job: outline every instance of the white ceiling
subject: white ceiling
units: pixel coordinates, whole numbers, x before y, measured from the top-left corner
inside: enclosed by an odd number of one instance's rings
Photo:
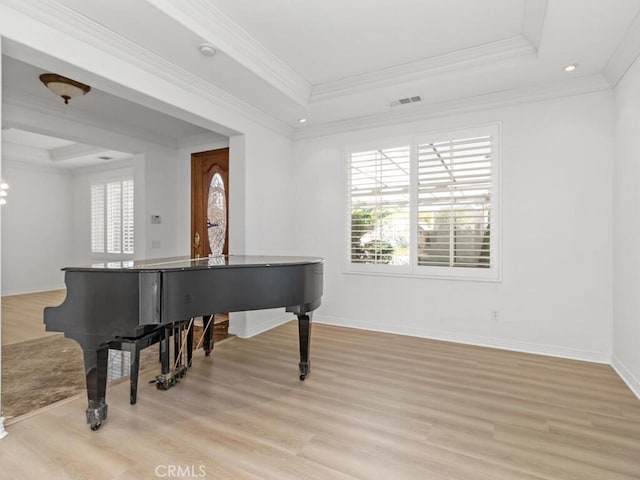
[[[431,1],[399,0],[334,0],[308,1],[272,0],[265,2],[250,0],[213,0],[212,3],[269,50],[297,72],[312,85],[318,85],[454,52],[480,45],[511,38],[521,35],[525,9],[525,0],[468,1],[464,0]]]
[[[371,120],[441,110],[447,105],[473,104],[476,99],[504,97],[512,99],[556,91],[566,94],[613,87],[627,64],[639,54],[640,0],[318,0],[191,0],[183,3],[170,0],[111,0],[107,2],[80,0],[59,0],[46,3],[62,10],[60,16],[96,33],[96,38],[108,38],[149,52],[156,60],[186,72],[177,82],[202,81],[291,126],[299,137],[327,125],[364,124]],[[129,112],[120,119],[138,119],[136,128],[154,127],[147,135],[164,137],[172,122],[165,116],[151,117],[152,112],[129,105],[126,101],[96,90],[73,106],[99,115],[105,122],[117,120],[119,111]],[[204,41],[214,45],[218,53],[213,57],[203,57],[196,48]],[[397,107],[391,106],[396,99],[418,95],[424,100],[420,103]],[[21,89],[24,82],[9,63],[10,88]],[[569,63],[578,63],[578,70],[568,74],[562,69]],[[303,126],[297,122],[300,117],[309,119]]]

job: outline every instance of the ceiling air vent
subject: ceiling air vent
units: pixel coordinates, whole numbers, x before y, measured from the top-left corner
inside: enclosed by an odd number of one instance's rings
[[[411,96],[413,97],[408,97],[399,99],[392,102],[391,101],[391,106],[393,107],[401,105],[405,105],[407,104],[414,103],[422,101],[422,98],[419,96]]]

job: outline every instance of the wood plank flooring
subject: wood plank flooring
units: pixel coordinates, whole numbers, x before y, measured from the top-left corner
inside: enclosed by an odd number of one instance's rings
[[[297,326],[294,321],[250,339],[235,339],[216,346],[210,358],[199,352],[189,373],[177,386],[163,393],[144,381],[156,372],[142,372],[137,406],[128,405],[128,382],[108,388],[109,418],[98,432],[91,432],[83,419],[86,402],[83,396],[8,426],[9,435],[0,442],[0,462],[3,479],[55,478],[60,479],[142,479],[166,477],[170,471],[213,479],[332,479],[535,480],[546,479],[607,480],[640,479],[640,403],[609,366],[316,324],[312,333],[312,373],[303,383],[298,380]]]
[[[46,332],[43,320],[43,309],[47,306],[57,306],[65,300],[66,290],[57,290],[2,297],[2,345],[18,343],[46,336],[60,334],[55,332]]]

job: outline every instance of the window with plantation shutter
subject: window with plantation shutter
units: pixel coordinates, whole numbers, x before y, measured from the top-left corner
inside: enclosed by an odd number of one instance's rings
[[[91,253],[129,255],[134,253],[134,183],[132,179],[112,180],[91,184]]]
[[[490,238],[492,194],[492,139],[489,135],[471,138],[455,138],[445,141],[417,144],[418,207],[418,228],[417,263],[421,266],[467,267],[486,268],[490,266],[491,243]]]
[[[408,244],[409,240],[410,190],[410,147],[406,145],[397,147],[364,151],[352,153],[350,160],[349,181],[350,187],[350,237],[349,254],[351,263],[370,264],[384,264],[405,265],[409,263]]]
[[[375,145],[350,151],[347,161],[348,189],[348,243],[347,270],[356,273],[376,273],[487,280],[499,280],[499,202],[498,179],[499,127],[494,125],[462,131],[442,133],[417,137],[390,148]]]

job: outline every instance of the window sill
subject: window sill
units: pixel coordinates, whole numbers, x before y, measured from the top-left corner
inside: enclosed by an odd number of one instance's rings
[[[342,270],[345,275],[368,276],[393,277],[402,278],[428,279],[433,280],[478,282],[487,283],[502,283],[502,279],[499,271],[490,271],[491,275],[487,274],[482,276],[465,274],[467,275],[454,274],[450,273],[442,274],[423,272],[413,272],[409,270],[396,272],[376,270],[355,270],[346,268]]]

